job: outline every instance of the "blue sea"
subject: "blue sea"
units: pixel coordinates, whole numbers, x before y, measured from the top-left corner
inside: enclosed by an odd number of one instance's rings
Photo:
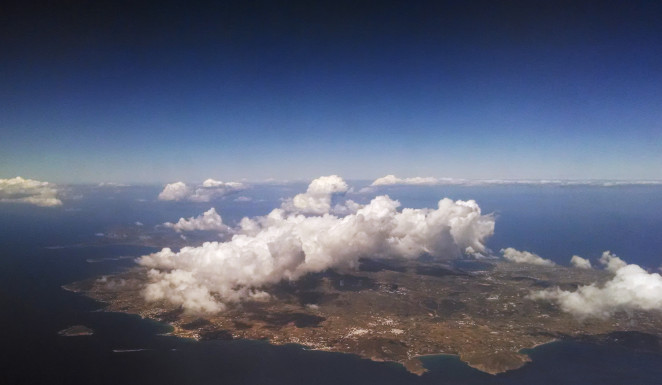
[[[264,215],[284,198],[305,190],[305,185],[259,186],[240,193],[253,199],[249,202],[235,202],[232,196],[210,203],[160,202],[155,199],[162,186],[111,187],[70,186],[62,207],[48,208],[6,203],[0,204],[0,384],[412,384],[662,384],[662,354],[634,349],[630,346],[561,341],[527,351],[533,361],[518,370],[494,376],[474,370],[452,356],[424,357],[427,374],[414,376],[398,364],[374,362],[345,354],[310,351],[296,345],[272,346],[262,341],[218,341],[196,342],[164,335],[170,327],[131,315],[102,312],[100,303],[62,289],[63,284],[119,271],[133,265],[133,258],[156,250],[150,247],[99,241],[102,236],[118,226],[131,227],[138,221],[147,227],[199,214],[214,205],[229,224],[244,216]],[[473,186],[395,187],[379,191],[399,200],[403,207],[434,207],[441,197],[477,201],[485,213],[495,213],[497,230],[487,245],[496,252],[505,246],[531,251],[565,265],[574,253],[594,260],[606,249],[628,261],[655,271],[662,263],[662,186]],[[84,324],[96,332],[89,337],[62,337],[57,332],[75,324]],[[364,202],[371,196],[348,194],[349,198]]]

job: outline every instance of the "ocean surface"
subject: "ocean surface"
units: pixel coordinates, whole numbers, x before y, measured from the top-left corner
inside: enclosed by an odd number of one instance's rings
[[[229,224],[245,216],[263,215],[280,204],[281,199],[305,190],[305,184],[256,187],[239,193],[253,199],[249,202],[235,202],[232,196],[210,203],[158,202],[156,198],[161,186],[116,187],[76,186],[67,189],[62,207],[46,208],[17,204],[0,204],[0,384],[401,384],[662,384],[662,355],[618,344],[595,344],[573,341],[554,342],[528,351],[532,361],[521,369],[492,377],[471,368],[452,356],[424,357],[429,372],[420,377],[407,372],[399,364],[374,362],[345,354],[310,351],[296,345],[272,346],[262,341],[218,341],[198,342],[167,336],[168,326],[130,315],[100,312],[101,304],[61,288],[62,284],[103,275],[133,266],[133,258],[152,252],[155,248],[98,242],[117,226],[149,226],[197,215],[214,205]],[[565,265],[574,253],[595,260],[605,250],[610,250],[627,261],[655,271],[662,263],[662,187],[648,186],[595,187],[581,186],[437,186],[433,187],[395,187],[378,191],[401,201],[403,207],[435,207],[439,198],[475,199],[484,211],[496,215],[496,232],[487,245],[496,252],[505,246],[531,251]],[[77,323],[93,328],[95,335],[83,337],[62,337],[57,332]],[[376,194],[350,194],[346,197],[364,203]]]

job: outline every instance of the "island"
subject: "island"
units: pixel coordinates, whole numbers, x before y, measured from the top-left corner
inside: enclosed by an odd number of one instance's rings
[[[85,336],[89,336],[94,334],[93,330],[83,325],[74,325],[58,332],[59,335],[67,337]]]
[[[530,361],[524,350],[561,339],[594,339],[602,342],[614,333],[637,332],[650,338],[649,346],[659,349],[662,332],[662,318],[659,313],[639,311],[620,313],[608,318],[577,319],[551,302],[530,300],[530,292],[556,286],[569,290],[595,282],[604,282],[611,278],[611,274],[603,270],[520,264],[503,261],[470,260],[441,262],[432,260],[390,260],[365,258],[357,271],[328,271],[308,275],[296,281],[285,281],[261,289],[269,293],[268,298],[246,300],[229,305],[225,311],[214,314],[191,314],[168,302],[146,302],[141,293],[147,281],[147,269],[139,267],[102,279],[92,279],[67,285],[66,289],[78,292],[107,304],[108,311],[129,313],[172,324],[174,335],[200,340],[217,339],[260,339],[275,344],[298,344],[311,349],[354,354],[371,360],[399,362],[412,373],[422,374],[426,371],[419,358],[426,355],[453,354],[472,367],[488,373],[495,374],[519,368]]]

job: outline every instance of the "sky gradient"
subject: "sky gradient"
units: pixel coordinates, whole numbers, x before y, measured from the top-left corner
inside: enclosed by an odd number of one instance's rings
[[[347,179],[374,179],[383,175],[520,179],[662,179],[662,25],[662,2],[563,2],[513,1],[408,3],[372,2],[330,2],[320,5],[292,2],[223,2],[219,4],[115,2],[11,3],[0,8],[0,178],[25,177],[56,182],[138,182],[199,181],[209,177],[222,180],[305,179],[336,173]]]

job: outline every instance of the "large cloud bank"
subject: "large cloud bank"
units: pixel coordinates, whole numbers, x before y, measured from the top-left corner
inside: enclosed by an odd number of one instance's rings
[[[199,247],[186,247],[177,252],[167,248],[139,259],[139,264],[150,268],[150,281],[144,292],[146,300],[167,300],[193,312],[215,312],[223,310],[226,303],[265,294],[259,291],[261,286],[285,280],[295,280],[308,273],[321,271],[331,268],[358,268],[359,257],[378,256],[392,258],[415,258],[424,253],[440,258],[453,258],[465,253],[479,253],[487,251],[483,242],[494,232],[494,218],[490,215],[482,215],[479,206],[473,201],[440,200],[436,209],[399,209],[400,203],[385,196],[377,196],[367,205],[352,204],[343,206],[349,213],[342,217],[331,214],[331,195],[347,191],[347,185],[339,176],[328,176],[314,180],[305,193],[296,196],[266,216],[242,219],[232,239],[227,242],[208,242]]]
[[[183,181],[167,184],[162,192],[159,195],[157,199],[167,201],[180,201],[185,200],[195,202],[208,202],[216,198],[244,189],[245,187],[242,183],[236,182],[224,182],[211,179],[206,179],[201,185],[195,186],[186,185]]]
[[[0,202],[23,203],[33,204],[39,206],[49,207],[62,205],[62,201],[57,198],[57,189],[50,183],[18,177],[9,179],[0,179]]]
[[[520,251],[510,247],[500,250],[504,258],[512,262],[519,263],[538,265],[543,266],[555,266],[555,263],[548,259],[544,259],[538,255],[527,251]]]
[[[571,313],[581,319],[591,317],[606,318],[619,311],[650,310],[662,310],[662,276],[657,273],[649,273],[636,264],[628,264],[623,260],[605,250],[600,260],[607,270],[614,273],[614,277],[602,285],[593,284],[579,287],[575,292],[562,290],[558,288],[543,290],[531,294],[530,298],[540,300],[546,300],[558,303],[562,310]]]

